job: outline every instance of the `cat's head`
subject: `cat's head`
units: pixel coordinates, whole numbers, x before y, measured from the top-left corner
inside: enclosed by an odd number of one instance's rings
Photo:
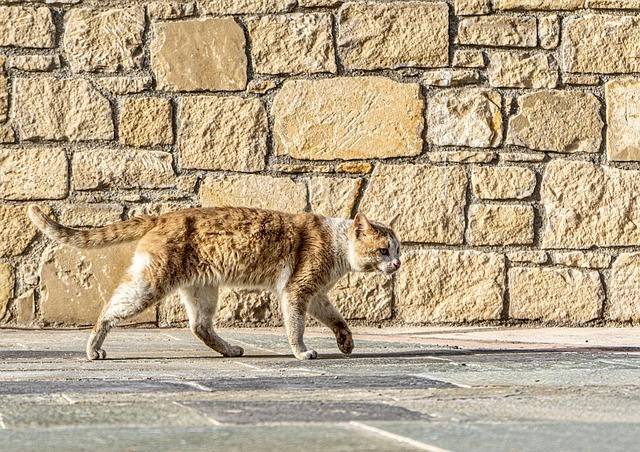
[[[353,270],[361,272],[369,272],[378,271],[388,275],[394,273],[400,266],[400,242],[392,229],[382,224],[373,221],[369,221],[363,214],[359,213],[355,217],[349,233],[350,243],[350,259]]]

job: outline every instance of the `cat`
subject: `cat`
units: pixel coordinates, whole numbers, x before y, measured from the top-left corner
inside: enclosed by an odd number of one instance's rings
[[[326,294],[336,281],[349,272],[380,272],[389,276],[400,268],[400,242],[391,228],[377,222],[370,221],[360,212],[351,220],[325,217],[309,213],[294,214],[261,209],[238,207],[192,208],[156,216],[143,216],[93,229],[72,229],[53,221],[36,206],[29,206],[28,215],[36,227],[51,239],[78,248],[96,248],[137,240],[137,247],[128,270],[101,313],[88,341],[86,349],[87,359],[94,360],[107,358],[102,345],[109,330],[121,321],[131,317],[156,303],[177,289],[187,311],[191,331],[209,347],[226,357],[240,357],[245,351],[239,346],[229,344],[216,334],[213,327],[220,285],[269,289],[278,296],[289,343],[296,358],[303,360],[317,358],[317,352],[307,348],[303,340],[306,313],[332,329],[341,353],[350,354],[354,346],[351,332],[343,317],[330,302]]]

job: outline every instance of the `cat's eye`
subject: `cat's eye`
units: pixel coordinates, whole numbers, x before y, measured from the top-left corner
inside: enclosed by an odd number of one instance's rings
[[[383,256],[388,256],[389,254],[389,249],[387,248],[382,248],[378,250],[379,254],[381,254]]]

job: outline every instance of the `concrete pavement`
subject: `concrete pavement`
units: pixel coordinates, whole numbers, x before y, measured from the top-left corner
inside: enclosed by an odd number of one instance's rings
[[[306,342],[320,353],[320,360],[301,362],[293,359],[281,329],[248,329],[220,330],[223,337],[246,348],[244,358],[223,358],[205,347],[185,329],[124,329],[113,331],[105,344],[109,360],[86,362],[83,350],[89,331],[0,330],[0,450],[239,450],[431,450],[522,450],[526,451],[573,450],[633,450],[640,441],[640,328],[534,328],[466,327],[410,328],[356,329],[356,349],[350,358],[340,355],[328,330],[309,328]]]

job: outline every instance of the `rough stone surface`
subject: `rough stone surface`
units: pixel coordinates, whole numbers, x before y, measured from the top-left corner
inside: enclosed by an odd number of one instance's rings
[[[6,124],[0,124],[0,143],[13,143],[16,141],[15,132],[13,128],[10,124],[4,123]]]
[[[67,247],[58,247],[47,250],[42,260],[40,270],[40,288],[41,294],[40,307],[43,321],[48,324],[85,325],[94,324],[104,304],[108,301],[128,266],[135,247],[134,242],[101,249],[89,250],[80,250]],[[156,309],[153,307],[125,322],[130,324],[137,323],[156,323]]]
[[[34,148],[16,149],[6,148],[0,150],[0,198],[4,199],[15,200],[61,199],[67,196],[68,190],[68,164],[64,150],[60,148]]]
[[[502,51],[491,53],[487,73],[490,85],[496,87],[527,88],[556,88],[558,80],[558,73],[555,62],[552,56],[541,52],[523,52]]]
[[[294,8],[296,4],[296,0],[199,0],[197,3],[197,9],[202,14],[259,14],[285,12]]]
[[[627,73],[640,71],[640,60],[637,56],[640,52],[640,17],[625,15],[626,16],[599,14],[587,14],[563,20],[562,47],[564,69],[569,72],[604,73]]]
[[[596,85],[600,84],[601,76],[590,74],[574,74],[564,73],[562,78],[564,83],[568,85]]]
[[[463,243],[465,194],[467,185],[467,177],[462,167],[441,167],[426,165],[393,165],[381,164],[375,168],[361,203],[360,210],[372,218],[387,224],[391,223],[401,241],[453,244]]]
[[[502,141],[502,119],[501,108],[502,100],[499,93],[491,90],[480,88],[470,88],[468,89],[460,89],[444,90],[430,96],[427,105],[427,137],[430,143],[442,146],[452,145],[456,146],[483,147],[497,147]]]
[[[623,246],[640,245],[640,207],[636,201],[640,191],[640,172],[597,165],[587,162],[553,160],[547,166],[542,182],[541,197],[546,217],[541,235],[543,248],[589,248],[593,246]]]
[[[34,239],[37,233],[37,229],[33,226],[26,213],[26,207],[12,205],[0,204],[0,257],[8,257],[20,255]]]
[[[172,166],[172,157],[170,153],[159,151],[142,151],[118,149],[94,149],[96,150],[79,151],[74,154],[72,165],[72,180],[75,190],[87,190],[111,188],[154,188],[171,187],[175,185],[174,172]]]
[[[493,5],[496,10],[573,10],[584,7],[585,0],[493,0]]]
[[[592,252],[571,251],[567,252],[551,252],[551,258],[553,263],[570,267],[589,268],[599,269],[608,268],[611,263],[611,256],[606,254]]]
[[[170,101],[168,99],[156,97],[144,97],[142,98],[129,98],[125,99],[120,108],[119,130],[120,142],[124,144],[139,147],[171,144],[173,140],[172,125],[172,109]]]
[[[15,321],[18,326],[33,326],[36,319],[35,302],[35,289],[30,289],[25,292],[16,298],[13,304],[15,305]]]
[[[247,60],[245,52],[245,38],[242,29],[233,18],[209,18],[205,19],[164,22],[155,22],[153,29],[153,37],[150,45],[151,65],[155,75],[158,89],[172,91],[201,91],[205,90],[216,91],[233,91],[245,89],[247,81]]]
[[[553,49],[558,46],[560,39],[560,21],[558,15],[548,15],[540,18],[538,24],[538,31],[540,42],[540,46],[544,49]]]
[[[336,284],[328,294],[329,299],[343,316],[347,320],[357,319],[372,321],[378,321],[389,319],[392,315],[392,280],[376,273],[350,273],[340,280]]]
[[[115,8],[104,10],[99,10],[92,8],[75,8],[65,15],[65,31],[62,45],[65,57],[73,71],[78,72],[90,71],[109,72],[128,71],[139,67],[143,57],[142,43],[145,24],[144,11],[140,6],[129,8]]]
[[[177,145],[181,166],[185,168],[216,170],[231,170],[249,172],[264,169],[267,149],[267,114],[262,102],[257,99],[245,99],[236,97],[194,96],[184,98],[180,101],[178,110],[179,122]]]
[[[350,218],[362,183],[361,179],[318,177],[314,177],[309,180],[308,185],[309,194],[312,212],[325,216],[334,217]]]
[[[548,257],[546,251],[514,251],[506,253],[507,259],[511,262],[529,263],[536,264],[543,264],[547,262]]]
[[[338,45],[343,65],[351,69],[377,69],[413,66],[422,67],[439,67],[446,66],[448,62],[448,5],[443,2],[410,2],[381,3],[363,2],[346,3],[340,8],[339,21]]]
[[[510,166],[504,167],[477,167],[473,169],[471,178],[473,191],[476,196],[481,199],[523,199],[532,195],[536,186],[536,176],[533,170],[524,167]]]
[[[74,227],[82,226],[84,227],[89,226],[94,227],[107,225],[121,220],[124,209],[122,205],[118,204],[76,204],[64,206],[60,211],[60,220],[64,225]]]
[[[445,87],[479,83],[481,79],[479,71],[471,69],[438,69],[429,71],[424,73],[420,81],[425,85]]]
[[[636,321],[640,320],[640,299],[637,294],[640,293],[640,253],[621,253],[615,261],[612,268],[611,275],[609,297],[605,314],[608,319],[619,321]]]
[[[100,88],[110,92],[115,95],[138,93],[141,92],[150,87],[152,80],[150,76],[113,76],[109,77],[102,77],[94,79],[94,83]]]
[[[22,139],[31,140],[108,140],[114,138],[114,127],[111,115],[111,107],[107,98],[100,94],[87,80],[75,79],[59,79],[47,76],[30,78],[16,78],[14,82],[13,101],[12,110]]]
[[[495,253],[484,253],[472,251],[426,250],[412,250],[403,254],[403,270],[397,275],[395,308],[399,318],[407,323],[461,321],[474,321],[498,319],[502,313],[505,275],[505,261],[503,256]]]
[[[539,320],[558,323],[584,323],[599,317],[603,306],[604,293],[598,271],[560,268],[528,268],[511,268],[508,275],[510,296],[509,311],[509,317],[516,319]]]
[[[430,152],[427,154],[427,158],[430,162],[449,163],[489,163],[495,160],[497,154],[493,152],[477,151],[444,151],[442,152]]]
[[[19,55],[10,57],[8,64],[10,68],[26,71],[48,71],[58,69],[61,64],[59,55]]]
[[[422,150],[423,104],[418,84],[403,84],[381,77],[341,77],[332,79],[287,81],[275,97],[271,111],[274,118],[273,136],[276,155],[287,154],[295,158],[318,160],[377,158],[418,155]]]
[[[603,123],[599,113],[600,107],[600,101],[593,95],[585,92],[549,90],[522,95],[518,100],[520,113],[510,118],[508,130],[507,143],[525,147],[536,150],[571,153],[580,152],[599,152]]]
[[[485,67],[484,56],[482,50],[468,49],[459,49],[454,54],[453,63],[452,63],[454,67],[481,68]]]
[[[491,4],[490,0],[454,0],[454,8],[455,14],[460,15],[477,15],[486,14],[491,11]]]
[[[3,122],[7,120],[9,108],[9,82],[7,77],[0,72],[0,122]]]
[[[636,79],[610,80],[605,86],[607,133],[607,153],[609,160],[626,161],[640,161],[640,80]]]
[[[332,35],[332,23],[331,16],[327,14],[305,14],[274,15],[249,18],[246,23],[249,31],[252,47],[253,65],[255,72],[265,74],[278,74],[282,73],[297,74],[307,74],[321,72],[336,72],[336,68]]]
[[[147,13],[151,19],[175,19],[193,15],[195,12],[195,2],[193,1],[186,2],[174,1],[155,1],[147,4]]]
[[[586,0],[586,4],[589,8],[604,9],[640,9],[640,0]]]
[[[0,265],[0,321],[2,321],[7,312],[8,304],[12,297],[13,297],[15,281],[12,267],[8,263],[1,262]]]
[[[481,16],[461,19],[458,27],[457,42],[460,44],[494,46],[525,47],[535,47],[537,43],[537,28],[536,19],[532,17],[496,16]]]
[[[55,27],[52,16],[51,11],[46,7],[14,6],[0,6],[0,46],[14,46],[23,47],[46,48],[53,47],[55,43]]]
[[[219,177],[212,176],[205,178],[200,189],[200,202],[204,207],[217,206],[239,206],[254,207],[284,211],[295,213],[303,211],[306,206],[306,188],[303,183],[295,181],[286,177],[275,177],[264,175],[228,175]],[[275,192],[278,196],[272,196]]]
[[[534,212],[531,206],[518,205],[474,204],[469,207],[469,219],[468,234],[469,242],[473,245],[524,245],[533,243],[534,235]]]

